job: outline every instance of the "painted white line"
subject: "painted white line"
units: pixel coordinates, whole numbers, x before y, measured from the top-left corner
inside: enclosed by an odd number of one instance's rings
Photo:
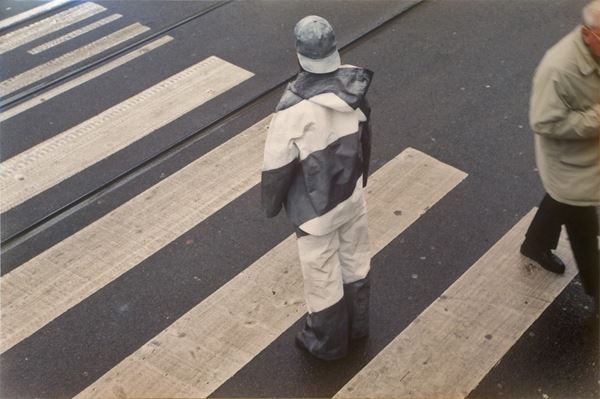
[[[173,40],[171,36],[164,36],[142,47],[132,51],[122,56],[73,79],[66,82],[48,91],[38,95],[11,108],[0,113],[0,122],[8,119],[49,100],[67,91],[93,79],[149,52]]]
[[[68,41],[81,35],[96,29],[118,19],[123,16],[119,14],[114,14],[110,16],[102,19],[76,30],[50,41],[36,47],[28,51],[29,54],[35,55]]]
[[[259,182],[262,163],[262,153],[268,120],[264,120],[235,137],[68,238],[0,278],[0,309],[2,325],[0,332],[0,352],[4,352],[133,267],[165,246]],[[180,102],[200,95],[202,89],[188,80],[181,79],[184,88],[189,82],[189,91],[176,90],[169,104],[162,104],[165,111],[178,107]],[[232,73],[231,68],[219,59],[211,63],[225,73]],[[132,126],[142,122],[144,118],[125,114],[125,119],[133,118]],[[192,75],[205,73],[206,69],[201,67],[191,71]],[[124,134],[128,129],[116,128],[115,134]],[[165,85],[165,89],[170,91],[174,87]]]
[[[5,96],[76,64],[101,53],[107,50],[131,39],[151,29],[138,23],[131,25],[95,41],[47,62],[15,76],[0,82],[0,96]]]
[[[335,398],[465,398],[560,293],[577,273],[568,244],[563,237],[557,251],[568,266],[565,274],[559,277],[536,266],[519,254],[519,247],[535,210],[532,210],[481,258],[457,280],[345,386],[336,394]]]
[[[92,16],[106,10],[105,8],[94,3],[84,3],[77,6],[73,7],[49,17],[9,33],[0,36],[0,55],[32,41],[76,23]]]
[[[50,11],[64,4],[69,2],[71,0],[55,0],[45,4],[29,10],[8,18],[0,20],[0,29],[8,28],[16,24],[39,15],[46,12]]]
[[[0,164],[0,190],[3,194],[0,204],[0,211],[4,212],[72,176],[99,161],[120,150],[251,77],[252,73],[213,56],[159,83],[95,116],[80,124],[5,161]]]
[[[149,397],[206,397],[232,376],[305,314],[302,279],[294,236],[290,236],[115,367],[77,396],[77,398]],[[413,149],[407,149],[371,176],[368,188],[369,228],[373,254],[382,249],[466,177],[464,173]]]

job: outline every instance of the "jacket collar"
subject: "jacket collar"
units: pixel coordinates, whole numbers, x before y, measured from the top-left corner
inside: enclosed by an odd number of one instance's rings
[[[369,87],[373,75],[372,71],[361,68],[343,66],[333,72],[325,74],[315,74],[303,71],[298,74],[297,78],[289,87],[291,92],[304,99],[309,99],[318,95],[328,93],[333,93],[344,101],[352,108],[356,109],[365,95]]]
[[[595,71],[600,75],[600,64],[595,60],[590,51],[585,44],[582,37],[581,32],[581,24],[571,33],[573,36],[573,41],[577,49],[575,61],[581,73],[586,76],[591,74]]]

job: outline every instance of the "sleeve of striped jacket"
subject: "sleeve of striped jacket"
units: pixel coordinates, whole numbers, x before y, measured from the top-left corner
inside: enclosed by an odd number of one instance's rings
[[[362,150],[363,171],[363,187],[366,187],[368,178],[369,168],[371,153],[371,142],[372,138],[371,136],[370,119],[371,109],[369,104],[366,98],[364,98],[358,106],[366,117],[366,122],[359,122],[359,132]]]
[[[294,142],[294,131],[297,124],[290,121],[286,111],[280,111],[275,114],[269,126],[266,140],[263,166],[261,178],[261,196],[262,206],[268,217],[274,217],[279,213],[286,199],[289,188],[295,176],[299,162],[299,152],[297,147]]]

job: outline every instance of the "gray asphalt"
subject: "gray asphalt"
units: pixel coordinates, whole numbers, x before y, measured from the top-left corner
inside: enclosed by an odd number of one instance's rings
[[[379,26],[342,52],[343,61],[376,71],[369,98],[373,108],[373,172],[406,148],[413,147],[468,173],[469,177],[373,259],[372,327],[369,342],[340,363],[322,363],[306,357],[292,345],[298,322],[212,395],[216,397],[327,397],[338,390],[537,203],[544,194],[533,161],[533,137],[526,120],[531,76],[544,51],[576,25],[584,0],[460,0],[430,0],[393,19],[405,6],[398,1],[345,3],[248,1],[230,3],[169,33],[178,45],[156,51],[150,59],[138,60],[1,125],[0,154],[2,160],[52,136],[213,53],[256,73],[256,77],[124,150],[2,216],[1,234],[15,234],[32,222],[110,180],[178,141],[207,127],[201,137],[127,181],[102,192],[98,198],[0,255],[3,275],[83,227],[271,113],[282,88],[260,95],[293,75],[296,68],[291,30],[300,17],[314,12],[331,20],[343,44]],[[290,234],[291,230],[283,215],[267,221],[259,211],[260,192],[256,186],[192,230],[10,350],[0,356],[0,397],[71,397],[115,365]],[[591,302],[575,279],[482,382],[469,398],[599,398],[597,337],[592,329]],[[100,2],[110,10],[159,29],[207,6],[205,2]],[[3,78],[30,66],[21,53],[1,57]],[[200,283],[192,278],[200,267],[205,277]],[[212,122],[227,115],[231,115],[212,128]],[[15,1],[2,1],[0,9],[7,7]],[[119,311],[127,303],[129,311]]]

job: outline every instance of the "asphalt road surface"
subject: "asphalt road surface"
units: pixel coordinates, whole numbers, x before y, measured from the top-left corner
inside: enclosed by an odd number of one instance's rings
[[[0,178],[1,297],[0,398],[73,397],[329,397],[334,396],[415,397],[522,398],[599,398],[600,392],[598,337],[591,299],[584,294],[566,240],[558,250],[569,266],[564,277],[551,275],[517,254],[528,220],[544,194],[536,169],[527,114],[531,77],[544,51],[577,26],[585,0],[171,1],[121,1],[69,2],[30,16],[23,14],[42,6],[41,2],[0,0]],[[339,362],[321,362],[306,355],[292,344],[305,314],[293,231],[283,214],[267,220],[260,209],[259,180],[265,129],[286,82],[298,71],[292,31],[297,20],[308,14],[322,15],[335,27],[343,63],[365,66],[376,73],[369,92],[374,138],[368,203],[373,251],[370,337]]]

